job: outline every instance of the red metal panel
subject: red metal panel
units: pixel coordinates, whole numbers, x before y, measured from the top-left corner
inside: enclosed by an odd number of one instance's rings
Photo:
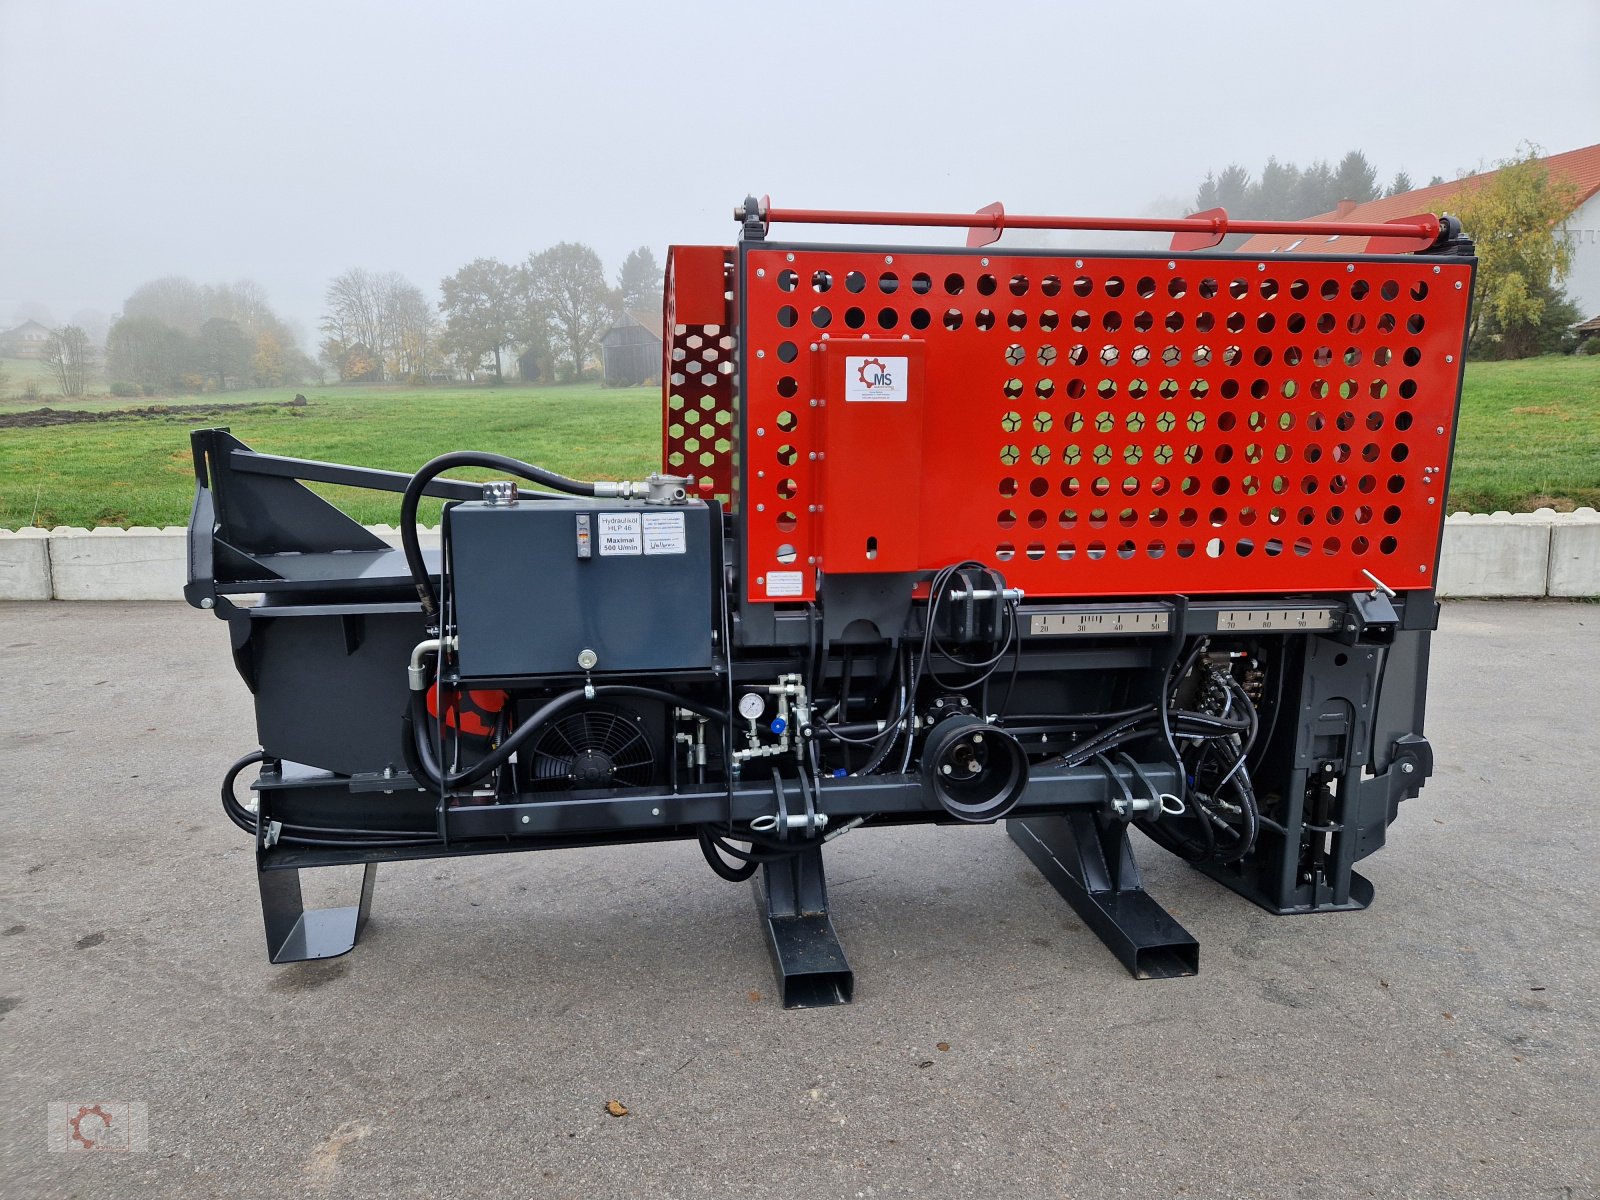
[[[1314,261],[1299,255],[1244,261],[1200,254],[1153,258],[895,252],[763,246],[744,256],[746,409],[750,429],[745,590],[752,601],[815,598],[816,570],[885,570],[885,564],[833,564],[824,547],[862,545],[882,524],[872,504],[836,502],[813,456],[827,447],[820,402],[834,393],[845,358],[923,342],[921,433],[906,424],[902,436],[922,439],[918,568],[930,570],[968,557],[995,565],[1034,597],[1365,590],[1367,569],[1397,590],[1432,587],[1460,373],[1472,263],[1453,259]],[[874,445],[885,446],[897,431],[875,429]],[[796,419],[776,437],[780,412]]]
[[[673,246],[669,248],[666,277],[669,302],[675,306],[676,320],[686,324],[723,324],[727,314],[728,292],[731,285],[728,269],[731,262],[731,249],[718,246]]]
[[[828,505],[820,522],[821,555],[834,572],[893,572],[918,570],[923,562],[920,532],[926,474],[922,461],[926,345],[919,341],[863,344],[859,341],[840,339],[823,343],[813,362],[820,372],[814,387],[821,397],[816,413],[821,418],[825,451],[814,474]],[[887,386],[873,387],[872,379],[892,371]]]
[[[662,455],[664,472],[695,477],[703,493],[732,504],[737,477],[737,417],[735,386],[737,346],[732,315],[732,251],[726,248],[672,246],[669,251],[664,300]]]

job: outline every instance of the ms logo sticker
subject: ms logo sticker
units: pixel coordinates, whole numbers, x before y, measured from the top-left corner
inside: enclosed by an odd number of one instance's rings
[[[885,356],[881,357],[845,357],[845,401],[905,402],[907,398],[908,358],[904,357]]]

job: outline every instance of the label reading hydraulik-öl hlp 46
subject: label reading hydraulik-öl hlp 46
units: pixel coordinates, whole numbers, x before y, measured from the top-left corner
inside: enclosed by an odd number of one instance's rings
[[[602,556],[670,555],[687,553],[685,517],[682,512],[647,512],[642,513],[597,513],[597,537],[598,553]]]
[[[611,556],[640,555],[644,551],[640,515],[636,513],[598,513],[597,518],[597,534],[598,554],[603,557]]]

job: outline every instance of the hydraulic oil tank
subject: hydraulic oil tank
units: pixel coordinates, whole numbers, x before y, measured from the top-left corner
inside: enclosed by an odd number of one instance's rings
[[[713,596],[712,510],[700,500],[665,506],[641,501],[542,497],[509,503],[474,501],[452,507],[445,525],[462,678],[710,669],[712,662]]]

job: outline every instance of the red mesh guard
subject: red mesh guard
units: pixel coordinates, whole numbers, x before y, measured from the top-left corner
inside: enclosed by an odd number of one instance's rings
[[[703,492],[730,503],[737,479],[735,380],[737,350],[731,315],[728,250],[720,247],[672,247],[666,277],[663,382],[663,471],[695,477]]]
[[[1312,260],[1300,255],[1250,261],[1192,254],[1170,258],[1014,256],[763,247],[747,251],[743,272],[748,463],[746,592],[751,601],[814,599],[817,573],[929,570],[966,558],[993,564],[1032,597],[1366,590],[1365,568],[1397,590],[1433,586],[1473,262],[1446,258]],[[910,388],[891,404],[846,399],[846,377],[867,357],[907,362]]]

